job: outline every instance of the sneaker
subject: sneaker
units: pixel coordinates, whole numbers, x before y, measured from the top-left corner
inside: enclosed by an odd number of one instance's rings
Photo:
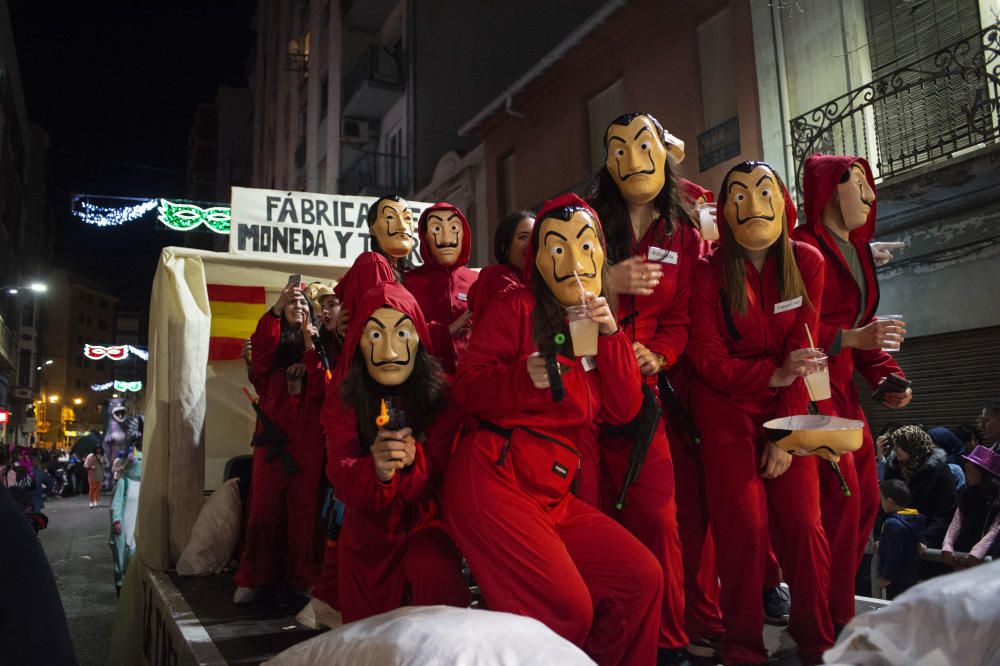
[[[234,593],[233,599],[233,603],[239,605],[248,604],[254,601],[257,595],[258,590],[256,588],[242,587],[237,587]]]
[[[324,602],[316,598],[312,598],[309,602],[295,617],[296,622],[311,629],[318,630],[325,628],[336,628],[343,624],[341,613]]]
[[[695,657],[708,658],[720,657],[720,652],[719,639],[712,637],[706,637],[695,641],[691,641],[687,646],[687,652]]]
[[[780,586],[765,590],[763,594],[763,601],[765,622],[769,624],[781,626],[787,625],[790,609],[790,596],[788,590]]]
[[[671,648],[659,647],[657,654],[657,666],[693,666],[694,663],[691,656],[685,648]]]

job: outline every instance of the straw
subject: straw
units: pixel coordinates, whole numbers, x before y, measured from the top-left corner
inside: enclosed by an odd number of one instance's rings
[[[805,329],[809,343],[810,349],[815,349],[815,345],[809,328],[808,323],[804,323]],[[815,399],[813,395],[810,387],[808,383],[804,381],[807,389],[807,393],[811,402],[815,403]]]
[[[573,273],[574,278],[580,290],[581,300],[581,305],[586,306],[586,299],[584,287],[582,282],[576,270],[574,270]]]
[[[811,349],[815,349],[816,348],[810,331],[809,327],[807,323],[804,324],[807,335],[809,342],[810,347]]]

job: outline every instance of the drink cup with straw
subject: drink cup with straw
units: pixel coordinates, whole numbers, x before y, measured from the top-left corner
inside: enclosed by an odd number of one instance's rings
[[[830,399],[831,395],[828,361],[828,357],[822,353],[822,349],[816,348],[808,324],[804,324],[810,346],[808,350],[815,354],[811,360],[815,365],[814,369],[804,377],[811,401]]]
[[[574,353],[576,357],[591,356],[596,356],[598,349],[598,338],[599,332],[597,322],[589,317],[584,286],[576,270],[572,272],[580,291],[582,305],[567,307],[567,316]]]

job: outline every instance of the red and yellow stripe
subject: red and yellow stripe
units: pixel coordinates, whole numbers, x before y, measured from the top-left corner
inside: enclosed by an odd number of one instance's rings
[[[207,288],[211,313],[211,327],[209,353],[209,361],[235,360],[240,358],[244,340],[253,333],[260,318],[264,311],[265,291],[263,287],[208,284]]]

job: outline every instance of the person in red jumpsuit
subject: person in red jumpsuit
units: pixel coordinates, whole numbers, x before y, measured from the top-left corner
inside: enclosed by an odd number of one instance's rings
[[[568,193],[544,204],[533,229],[526,261],[528,286],[506,294],[491,305],[474,329],[470,346],[459,363],[454,396],[480,423],[457,444],[445,483],[443,502],[446,519],[482,590],[489,609],[531,616],[583,649],[600,664],[655,664],[663,581],[662,569],[647,549],[618,523],[573,495],[571,489],[582,462],[573,437],[596,419],[615,424],[627,423],[636,415],[642,400],[637,362],[628,337],[620,330],[605,297],[604,240],[597,214],[576,196]],[[567,306],[578,306],[576,324],[567,324]],[[596,356],[575,355],[575,347],[589,351],[596,345]]]
[[[406,273],[405,286],[415,297],[427,320],[431,337],[431,344],[446,373],[454,375],[456,362],[467,347],[470,325],[469,293],[479,274],[467,267],[471,249],[471,230],[465,216],[457,207],[441,201],[424,210],[419,219],[418,227],[422,265]]]
[[[723,641],[724,663],[767,663],[768,655],[763,640],[764,613],[760,601],[770,547],[774,548],[792,593],[789,627],[804,664],[820,663],[822,652],[833,644],[833,627],[829,611],[830,551],[820,518],[819,484],[816,457],[793,457],[764,438],[762,424],[775,417],[807,413],[809,400],[802,376],[817,368],[806,328],[817,331],[824,279],[822,254],[806,244],[789,242],[789,229],[795,221],[795,207],[777,173],[764,162],[746,162],[733,167],[725,177],[718,199],[722,218],[719,251],[697,266],[690,308],[692,327],[687,351],[694,370],[691,386],[692,410],[702,441],[706,491],[721,583],[721,605],[726,631]]]
[[[265,443],[254,447],[250,497],[243,549],[235,579],[237,586],[233,599],[235,604],[248,603],[255,599],[258,590],[272,582],[279,562],[284,558],[286,574],[293,589],[304,593],[313,585],[320,570],[317,543],[317,499],[322,468],[322,441],[309,437],[303,429],[300,413],[305,394],[303,386],[306,369],[302,361],[304,351],[312,342],[302,333],[308,317],[305,299],[298,284],[288,284],[274,305],[262,316],[252,337],[252,374],[256,375],[261,409],[285,435],[288,451],[299,469],[294,475],[287,474],[280,456],[267,461],[269,446]]]
[[[306,293],[312,303],[319,329],[307,322],[307,333],[311,336],[302,360],[307,372],[306,393],[307,399],[300,413],[300,426],[310,441],[316,441],[320,450],[325,449],[325,436],[319,416],[328,391],[335,386],[328,377],[318,349],[309,343],[315,333],[329,365],[334,367],[339,356],[342,342],[337,332],[340,302],[329,285],[316,282],[307,286]],[[339,626],[342,621],[339,610],[337,571],[337,541],[327,538],[323,553],[323,560],[319,576],[312,590],[310,602],[296,615],[296,621],[310,628],[316,629]]]
[[[337,572],[340,609],[345,623],[396,609],[404,604],[469,606],[470,591],[461,574],[461,558],[441,519],[437,498],[454,438],[464,417],[450,400],[446,377],[426,346],[430,331],[414,298],[403,286],[393,283],[380,283],[364,295],[355,306],[345,343],[346,377],[337,390],[329,392],[321,414],[327,442],[327,477],[346,508],[338,544]]]
[[[617,312],[619,325],[631,342],[644,381],[655,400],[660,401],[658,376],[674,368],[686,347],[690,322],[688,312],[692,273],[698,261],[701,238],[679,201],[679,194],[668,153],[679,149],[652,115],[631,112],[612,120],[605,133],[606,166],[598,172],[589,196],[602,221],[607,239],[611,283],[619,297]],[[602,427],[600,441],[601,492],[605,509],[639,539],[658,558],[665,578],[659,643],[661,664],[686,663],[689,639],[685,628],[684,561],[678,528],[674,481],[675,475],[665,422],[661,417],[636,482],[627,491],[625,506],[619,510],[615,508],[635,437],[631,428]],[[697,641],[719,637],[721,626],[711,633],[697,636]],[[597,462],[584,460],[585,469]]]
[[[827,465],[819,465],[824,523],[836,566],[832,570],[831,610],[834,624],[843,627],[854,615],[853,582],[878,512],[879,496],[874,443],[859,401],[853,377],[857,369],[874,389],[892,373],[903,376],[902,370],[883,346],[900,341],[905,333],[903,322],[897,320],[875,321],[879,292],[874,260],[869,244],[875,232],[876,211],[874,176],[866,160],[857,156],[814,155],[807,158],[804,169],[804,205],[807,221],[795,229],[792,237],[821,251],[825,259],[825,289],[816,343],[828,352],[833,414],[865,422],[863,446],[857,451],[842,455],[840,465],[853,495],[847,498],[840,490],[838,478]],[[912,391],[886,393],[883,403],[889,407],[902,407],[910,402]]]
[[[334,292],[341,304],[339,325],[338,329],[341,335],[346,335],[347,322],[358,301],[369,289],[382,282],[401,282],[403,273],[410,267],[408,257],[414,247],[413,214],[407,201],[396,195],[387,195],[376,200],[368,210],[366,219],[369,230],[372,249],[359,255],[334,288]]]
[[[494,235],[493,250],[496,262],[480,270],[478,278],[469,290],[469,310],[473,312],[473,316],[482,317],[487,306],[502,294],[523,286],[524,264],[524,253],[530,241],[531,230],[536,217],[531,211],[521,210],[506,216],[499,224]]]

